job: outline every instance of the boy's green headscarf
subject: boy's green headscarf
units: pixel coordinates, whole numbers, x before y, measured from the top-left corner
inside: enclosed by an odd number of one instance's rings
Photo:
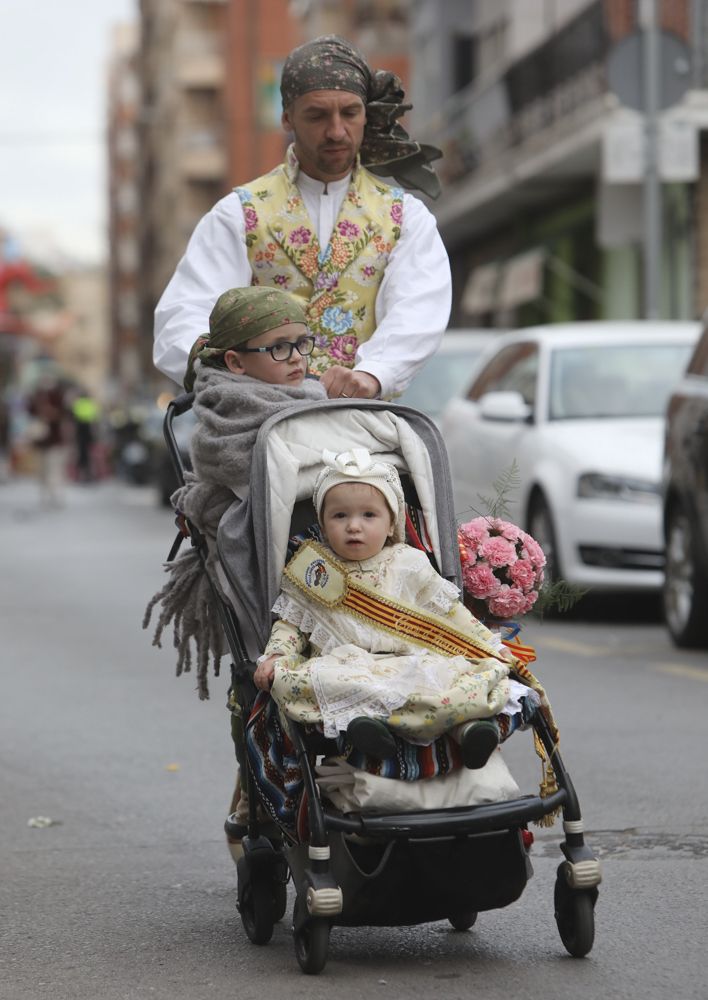
[[[200,336],[191,349],[184,381],[185,391],[192,391],[195,377],[194,365],[197,359],[207,365],[215,363],[211,359],[221,359],[225,351],[235,349],[249,340],[280,326],[292,323],[307,325],[305,314],[294,298],[287,293],[271,287],[253,286],[230,289],[219,296],[209,318],[209,333]]]

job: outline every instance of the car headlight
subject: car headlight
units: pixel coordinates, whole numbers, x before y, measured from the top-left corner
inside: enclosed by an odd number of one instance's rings
[[[580,498],[603,499],[617,500],[631,502],[653,502],[660,493],[660,484],[651,481],[621,476],[609,475],[601,473],[586,473],[579,477],[577,487],[577,494]]]

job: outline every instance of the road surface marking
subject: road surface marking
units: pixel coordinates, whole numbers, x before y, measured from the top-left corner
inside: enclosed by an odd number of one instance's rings
[[[677,664],[668,664],[656,664],[653,669],[659,672],[682,676],[696,680],[708,681],[708,670]]]
[[[608,649],[606,646],[592,645],[557,637],[544,637],[539,646],[548,648],[564,652],[573,653],[586,656],[598,656],[607,655]]]

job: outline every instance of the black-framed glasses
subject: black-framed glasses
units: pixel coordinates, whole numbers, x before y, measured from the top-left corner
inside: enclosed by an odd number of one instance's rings
[[[294,349],[296,349],[300,355],[305,357],[311,354],[315,345],[315,337],[312,335],[305,335],[300,337],[295,341],[280,341],[268,347],[257,347],[253,348],[241,347],[235,348],[236,352],[269,353],[275,361],[289,361],[292,355]]]

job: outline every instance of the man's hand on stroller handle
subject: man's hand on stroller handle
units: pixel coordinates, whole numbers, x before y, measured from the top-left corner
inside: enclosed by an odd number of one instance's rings
[[[253,677],[254,684],[260,690],[265,691],[269,691],[273,683],[275,662],[284,654],[280,653],[275,653],[264,658],[259,657],[257,661],[257,667]]]
[[[320,381],[326,391],[329,398],[377,398],[382,388],[377,378],[371,374],[363,371],[356,371],[336,365],[331,367],[321,376]]]

